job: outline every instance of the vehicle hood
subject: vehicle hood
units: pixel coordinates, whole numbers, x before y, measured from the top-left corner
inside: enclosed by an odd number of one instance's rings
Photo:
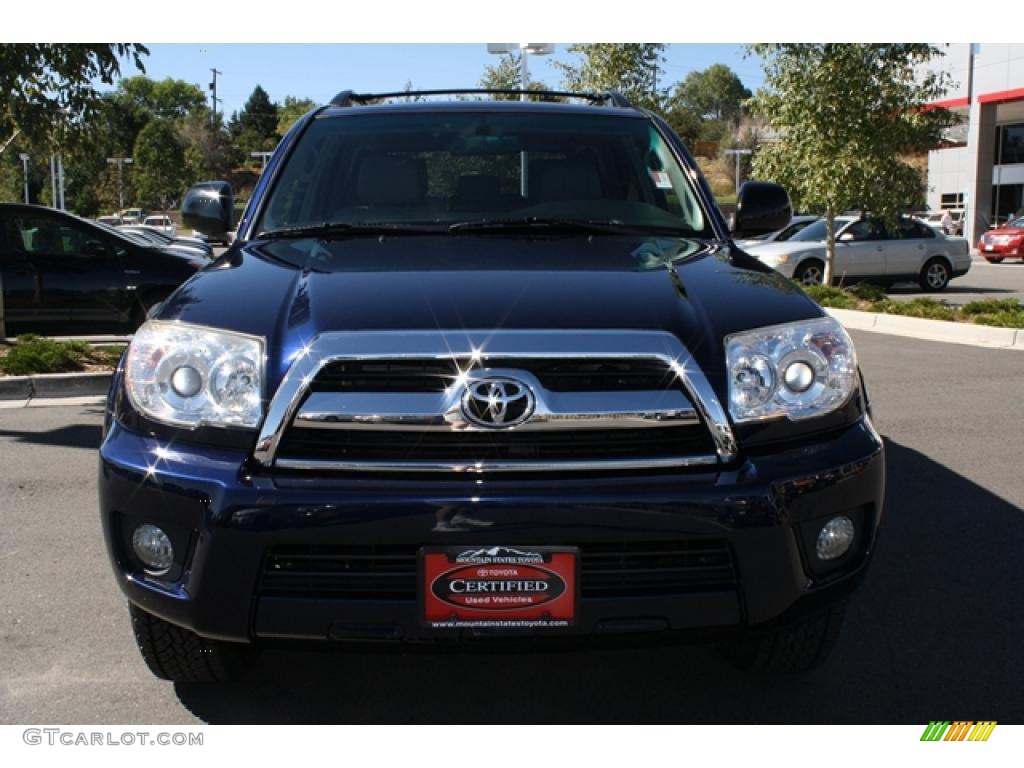
[[[347,237],[326,242],[313,239],[239,242],[178,290],[163,306],[158,317],[228,329],[264,337],[268,344],[268,382],[272,392],[294,353],[320,333],[369,330],[636,329],[669,331],[681,339],[712,379],[714,370],[724,372],[723,337],[740,330],[820,316],[823,311],[790,282],[733,246],[680,239],[607,236],[546,237],[436,236]]]
[[[990,230],[984,233],[983,237],[993,236],[1016,237],[1024,235],[1024,229],[1018,228],[1000,228],[998,229]]]

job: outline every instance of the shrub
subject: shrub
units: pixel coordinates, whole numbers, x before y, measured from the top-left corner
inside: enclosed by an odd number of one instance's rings
[[[32,335],[18,337],[17,344],[10,349],[5,357],[0,359],[0,368],[9,375],[27,375],[39,373],[53,373],[77,371],[82,369],[81,359],[82,355],[80,348],[84,342],[58,342]]]
[[[857,299],[844,289],[830,286],[818,285],[804,286],[804,292],[822,306],[843,309],[853,309],[857,307]]]
[[[1024,313],[1024,305],[1022,305],[1015,299],[987,299],[989,300],[969,302],[960,309],[963,313],[971,315],[992,314],[1007,312],[1010,313]]]
[[[866,282],[855,285],[848,291],[859,299],[874,302],[887,299],[887,293],[883,288],[875,284]]]

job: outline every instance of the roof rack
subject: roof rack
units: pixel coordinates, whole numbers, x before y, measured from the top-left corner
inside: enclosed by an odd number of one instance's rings
[[[331,100],[330,104],[337,107],[349,107],[359,104],[365,104],[382,99],[406,97],[449,95],[506,95],[572,98],[582,99],[594,104],[604,103],[618,108],[633,108],[631,102],[618,91],[608,90],[599,93],[543,90],[508,89],[441,89],[439,90],[421,90],[375,93],[357,93],[350,90],[341,91]]]

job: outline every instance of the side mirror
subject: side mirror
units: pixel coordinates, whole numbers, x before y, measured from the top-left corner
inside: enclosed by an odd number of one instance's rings
[[[200,232],[213,239],[227,239],[226,233],[232,229],[233,207],[234,207],[232,189],[229,183],[222,181],[209,181],[197,184],[187,191],[182,201],[181,212],[184,225]]]
[[[792,217],[792,207],[787,191],[781,186],[773,183],[748,181],[741,186],[737,198],[736,209],[733,220],[733,237],[751,237],[768,233],[781,229],[787,225]]]

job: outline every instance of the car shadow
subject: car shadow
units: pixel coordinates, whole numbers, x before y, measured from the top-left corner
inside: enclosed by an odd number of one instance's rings
[[[84,424],[75,424],[47,431],[33,431],[0,429],[0,438],[8,438],[21,443],[27,443],[39,445],[96,450],[100,447],[102,435],[102,425]]]
[[[327,652],[269,649],[243,681],[229,685],[177,684],[175,690],[182,704],[203,721],[214,723],[925,723],[938,717],[1024,722],[1020,638],[1024,636],[1024,569],[1020,569],[1020,542],[1024,541],[1023,510],[914,450],[889,441],[887,506],[874,562],[863,587],[850,603],[843,634],[830,660],[818,671],[795,677],[750,676],[736,672],[720,660],[713,645],[673,646],[496,654],[372,652],[337,649]]]

